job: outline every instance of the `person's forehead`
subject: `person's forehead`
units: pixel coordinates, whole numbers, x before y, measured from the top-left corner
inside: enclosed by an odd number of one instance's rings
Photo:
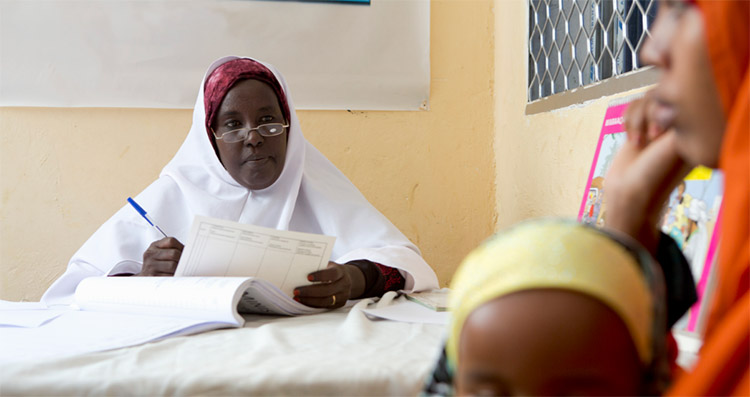
[[[599,331],[603,324],[622,329],[621,335],[630,339],[629,332],[624,323],[615,312],[602,302],[588,295],[565,289],[535,289],[516,292],[491,300],[475,309],[467,318],[462,334],[468,331],[476,335],[480,345],[484,340],[488,344],[487,348],[495,348],[518,353],[524,349],[552,350],[560,354],[593,344],[598,343]]]
[[[573,291],[550,289],[522,291],[489,301],[472,312],[465,323],[460,339],[459,360],[466,374],[475,372],[485,378],[493,378],[513,383],[541,384],[568,379],[610,379],[613,375],[611,361],[621,356],[629,355],[629,360],[638,363],[637,353],[626,326],[612,310],[594,298]],[[613,349],[606,348],[612,344],[618,345]]]

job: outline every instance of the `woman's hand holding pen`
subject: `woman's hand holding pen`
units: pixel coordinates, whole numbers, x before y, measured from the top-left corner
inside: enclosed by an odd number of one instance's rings
[[[173,276],[175,272],[184,247],[185,246],[173,237],[165,237],[163,239],[153,242],[143,254],[143,264],[141,272],[135,276]]]
[[[364,293],[365,285],[365,277],[361,270],[355,266],[351,265],[343,265],[333,262],[329,262],[328,267],[325,269],[310,273],[308,276],[308,280],[316,283],[310,285],[297,287],[294,291],[294,299],[303,304],[312,307],[331,309],[335,309],[344,306],[349,299],[356,299]]]

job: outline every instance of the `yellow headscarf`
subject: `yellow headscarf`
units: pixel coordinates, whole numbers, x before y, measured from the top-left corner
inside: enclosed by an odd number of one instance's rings
[[[452,282],[450,304],[453,309],[453,316],[446,351],[449,364],[456,368],[458,363],[458,343],[463,325],[469,314],[483,304],[501,296],[524,290],[550,288],[576,291],[592,297],[604,303],[622,318],[630,333],[643,363],[647,366],[653,358],[654,300],[650,287],[636,259],[624,246],[598,230],[571,221],[559,220],[537,220],[519,225],[486,241],[467,256],[458,270]]]

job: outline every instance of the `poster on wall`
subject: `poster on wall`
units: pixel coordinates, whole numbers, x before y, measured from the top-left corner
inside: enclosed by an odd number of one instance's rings
[[[154,0],[149,1],[131,0],[111,1],[81,0],[39,1],[3,0],[0,6],[0,106],[192,108],[204,73],[213,61],[227,55],[248,56],[273,64],[286,78],[295,105],[300,109],[423,110],[428,108],[430,80],[429,43],[430,0],[344,1],[250,1],[198,0],[186,1]]]
[[[698,301],[674,326],[675,330],[696,334],[702,333],[708,311],[707,306],[712,288],[714,264],[717,254],[721,200],[723,195],[723,177],[720,171],[698,166],[678,185],[670,195],[659,224],[661,231],[675,240],[689,263],[698,294]],[[601,227],[606,226],[606,201],[605,180],[607,172],[618,150],[626,139],[623,116],[629,102],[640,96],[633,96],[613,101],[607,108],[578,215],[579,221]]]

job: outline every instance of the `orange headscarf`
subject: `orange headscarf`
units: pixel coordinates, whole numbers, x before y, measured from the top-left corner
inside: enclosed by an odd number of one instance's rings
[[[706,329],[705,341],[696,367],[679,378],[670,391],[671,395],[750,395],[750,297],[748,293],[750,278],[750,45],[750,1],[745,0],[733,1],[702,0],[697,2],[704,17],[709,55],[715,80],[727,120],[727,126],[724,134],[719,164],[725,175],[725,187],[718,268],[718,280],[711,313]]]

